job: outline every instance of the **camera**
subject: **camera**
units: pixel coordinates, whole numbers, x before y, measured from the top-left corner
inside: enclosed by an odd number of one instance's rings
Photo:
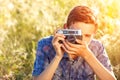
[[[62,34],[63,34],[67,37],[65,39],[74,44],[77,44],[76,39],[82,40],[82,31],[81,30],[71,29],[60,29],[62,30],[58,30],[57,33]],[[58,41],[61,43],[62,43],[62,41]]]

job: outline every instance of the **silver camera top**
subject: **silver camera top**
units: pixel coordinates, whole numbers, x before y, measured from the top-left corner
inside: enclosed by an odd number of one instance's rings
[[[58,30],[57,33],[62,34],[64,34],[66,36],[65,39],[74,44],[78,44],[76,41],[76,39],[82,40],[82,31],[81,30],[71,29],[60,29],[62,30]],[[58,42],[62,43],[62,41],[60,41]]]
[[[82,34],[81,30],[69,29],[60,29],[62,30],[58,30],[57,33],[67,35],[82,35]]]

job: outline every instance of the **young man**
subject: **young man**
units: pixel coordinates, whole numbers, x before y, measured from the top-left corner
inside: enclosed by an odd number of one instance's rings
[[[74,8],[73,8],[68,17],[67,22],[64,26],[64,28],[69,29],[77,30],[81,30],[82,32],[82,40],[78,39],[76,39],[77,44],[74,44],[66,40],[66,36],[62,34],[55,32],[54,36],[51,36],[44,38],[38,42],[38,46],[36,55],[36,59],[34,64],[33,77],[34,80],[95,80],[95,74],[99,79],[100,80],[116,80],[112,70],[111,65],[105,50],[102,44],[98,41],[93,39],[93,35],[95,34],[97,29],[97,25],[96,18],[90,8],[89,8],[85,6],[78,6]],[[62,41],[62,43],[61,43],[58,41]]]

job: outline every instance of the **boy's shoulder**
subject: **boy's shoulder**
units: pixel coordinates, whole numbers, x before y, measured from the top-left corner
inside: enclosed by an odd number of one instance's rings
[[[53,43],[52,42],[53,36],[46,36],[48,37],[44,37],[38,41],[38,44],[45,44],[45,45]]]
[[[99,54],[103,54],[105,48],[104,47],[101,41],[94,39],[92,40],[91,41],[89,45],[89,47],[91,50],[95,55],[96,56],[101,55]]]
[[[41,52],[44,53],[48,54],[47,53],[51,50],[54,50],[52,44],[52,40],[53,36],[48,36],[46,37],[45,37],[39,40],[38,42],[37,49],[37,53],[38,55],[42,55]]]
[[[90,43],[90,45],[99,46],[103,46],[102,42],[101,41],[96,39],[92,39]]]

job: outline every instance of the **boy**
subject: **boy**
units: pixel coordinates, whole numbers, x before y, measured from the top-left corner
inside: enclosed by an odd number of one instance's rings
[[[96,33],[97,27],[96,17],[94,15],[91,9],[85,6],[78,6],[74,8],[73,8],[70,13],[68,17],[67,22],[64,26],[64,29],[66,29],[81,30],[82,32],[82,40],[78,39],[75,40],[77,44],[72,43],[67,40],[65,35],[55,32],[54,36],[52,36],[44,38],[38,42],[38,46],[36,55],[36,59],[34,65],[33,76],[34,80],[95,80],[95,74],[99,79],[100,80],[116,80],[112,70],[110,62],[103,46],[99,41],[93,39],[93,35]],[[61,41],[62,41],[62,43],[58,42]]]

